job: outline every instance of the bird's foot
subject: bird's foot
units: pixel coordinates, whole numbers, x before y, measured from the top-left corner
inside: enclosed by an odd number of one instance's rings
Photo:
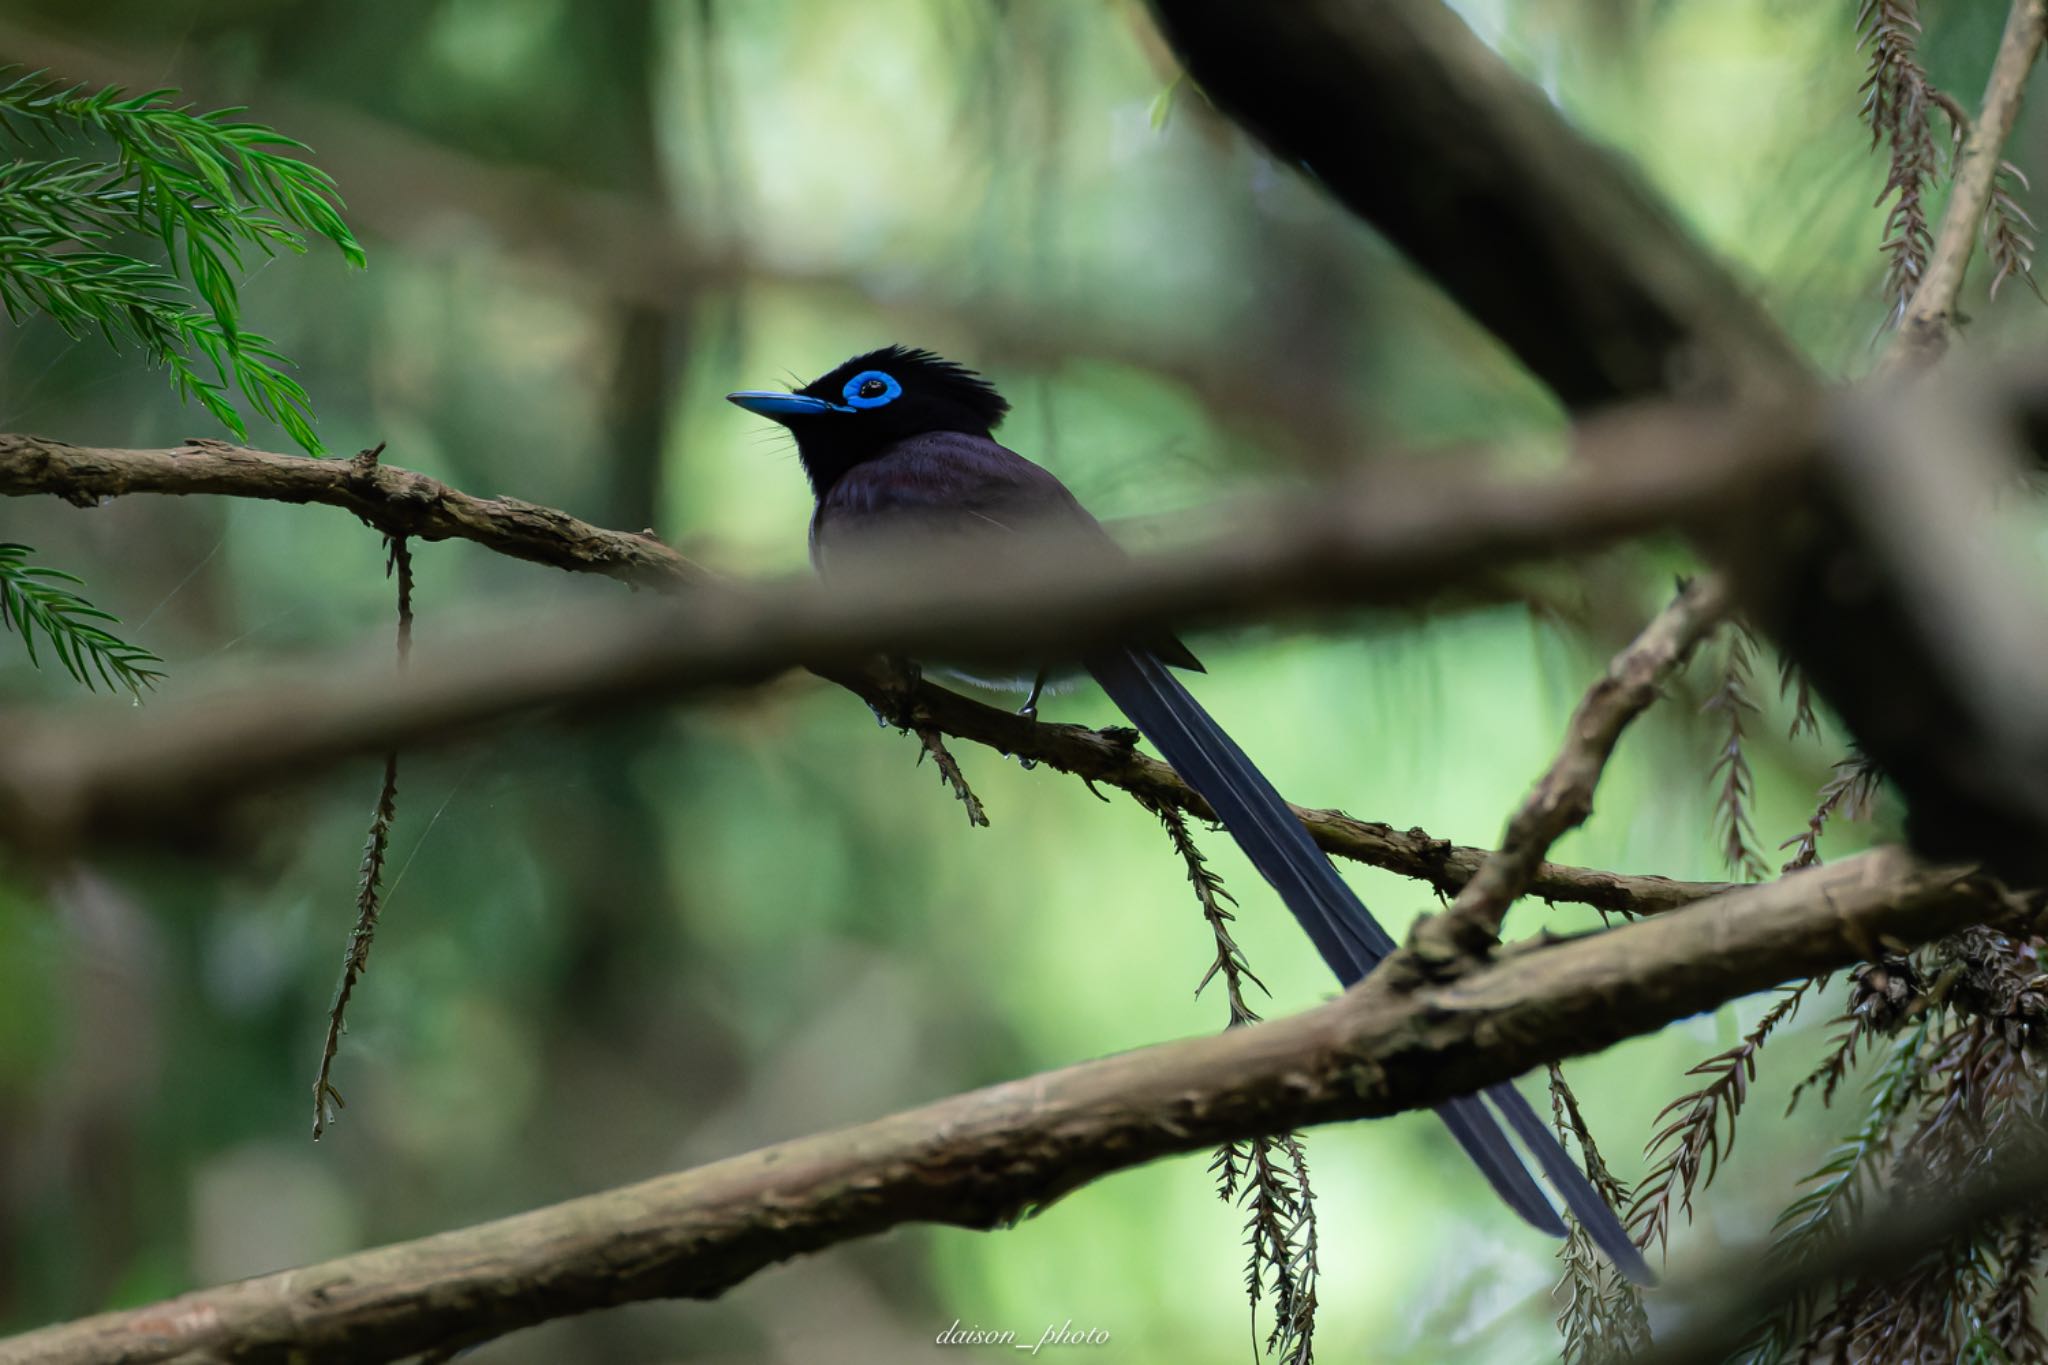
[[[880,678],[883,694],[881,698],[868,700],[868,704],[880,727],[907,730],[912,728],[916,703],[915,694],[921,680],[921,669],[915,660],[889,655],[881,661]]]
[[[1039,685],[1035,686],[1028,699],[1018,710],[1018,715],[1036,724],[1038,715],[1038,703],[1044,680],[1040,678]],[[1024,755],[1015,755],[1016,759],[1022,769],[1029,771],[1037,766],[1037,760]]]

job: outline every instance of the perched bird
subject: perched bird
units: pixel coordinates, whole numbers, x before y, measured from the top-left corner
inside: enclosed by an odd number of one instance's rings
[[[991,434],[1010,406],[980,375],[928,352],[894,346],[853,358],[795,392],[743,391],[727,395],[734,404],[780,423],[790,431],[816,500],[809,533],[812,561],[822,574],[901,541],[953,540],[986,546],[1030,530],[1034,547],[1049,533],[1063,535],[1078,553],[1115,553],[1106,532],[1052,474],[996,442]],[[1354,984],[1395,949],[1394,942],[1318,849],[1273,786],[1169,670],[1203,667],[1180,641],[1169,637],[1092,651],[1079,664],[1209,805],[1261,874],[1270,882],[1344,986]],[[1442,1105],[1436,1111],[1500,1196],[1531,1225],[1559,1237],[1566,1229],[1500,1126],[1518,1137],[1599,1247],[1620,1271],[1639,1284],[1651,1282],[1649,1270],[1620,1223],[1518,1090],[1501,1083]],[[1029,691],[1025,712],[1034,713],[1048,669],[1013,678],[958,660],[950,670],[984,685]]]

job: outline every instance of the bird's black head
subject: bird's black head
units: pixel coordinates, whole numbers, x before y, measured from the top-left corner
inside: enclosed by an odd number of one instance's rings
[[[727,395],[730,402],[781,423],[796,437],[799,454],[815,492],[820,498],[843,473],[907,437],[939,431],[988,435],[1008,411],[1008,403],[978,374],[923,350],[892,346],[854,357],[795,392],[741,391]]]

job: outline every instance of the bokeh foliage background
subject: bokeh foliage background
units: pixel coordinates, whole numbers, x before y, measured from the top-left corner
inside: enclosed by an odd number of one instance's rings
[[[365,275],[324,252],[264,267],[244,292],[249,321],[298,359],[333,450],[388,441],[391,462],[664,537],[730,572],[798,569],[809,498],[786,440],[718,395],[811,374],[889,340],[928,346],[986,370],[1018,407],[1004,434],[1108,517],[1175,510],[1402,449],[1495,438],[1525,461],[1555,460],[1559,413],[1508,357],[1302,179],[1262,158],[1183,85],[1139,7],[1121,0],[445,1],[361,6],[329,0],[12,0],[0,9],[0,57],[83,81],[178,85],[205,107],[235,103],[315,145],[372,257]],[[908,742],[832,687],[795,677],[740,698],[569,729],[526,730],[407,761],[386,917],[337,1074],[350,1108],[319,1147],[309,1143],[310,1088],[377,771],[367,762],[266,804],[192,859],[119,857],[53,882],[20,866],[0,873],[0,1331],[491,1217],[1084,1057],[1221,1026],[1223,1000],[1191,995],[1212,950],[1178,862],[1148,813],[978,750],[960,754],[995,823],[974,832]],[[1879,164],[1856,117],[1861,69],[1849,1],[1472,0],[1468,20],[1592,134],[1626,151],[1832,374],[1865,367],[1879,320]],[[954,1320],[1034,1337],[1049,1322],[1107,1329],[1103,1359],[1241,1362],[1248,1353],[1238,1222],[1194,1156],[1110,1179],[999,1235],[916,1229],[770,1271],[714,1305],[648,1305],[519,1335],[479,1352],[484,1360],[903,1361]],[[1548,758],[1583,682],[1667,590],[1679,553],[1653,546],[1529,582],[1547,606],[1379,615],[1321,634],[1262,631],[1204,642],[1203,698],[1293,798],[1482,845]],[[1322,1230],[1321,1348],[1329,1360],[1524,1360],[1549,1350],[1553,1249],[1497,1205],[1435,1122],[1412,1116],[1311,1135]],[[378,538],[331,510],[141,499],[88,511],[42,502],[0,506],[0,539],[28,540],[169,662],[171,692],[281,653],[390,629]],[[1722,876],[1708,771],[1721,736],[1695,715],[1722,653],[1628,737],[1565,861],[1704,879]],[[147,447],[214,431],[135,364],[33,322],[0,337],[0,428]],[[1762,1233],[1848,1115],[1774,1112],[1818,1049],[1828,1011],[1812,1008],[1767,1054],[1738,1169],[1704,1199],[1683,1253]],[[1655,1111],[1768,1003],[1753,999],[1569,1067],[1614,1166],[1632,1178]],[[617,590],[447,543],[418,547],[419,640]],[[1765,851],[1800,828],[1840,740],[1788,742],[1768,660],[1757,675],[1755,828]],[[1221,834],[1202,844],[1244,904],[1240,938],[1280,1011],[1315,1002],[1332,986],[1278,905]],[[1923,50],[1937,80],[1974,99],[2004,6],[1944,5]],[[2038,339],[2048,315],[2011,296],[1973,310],[1986,349]],[[1368,903],[1397,927],[1430,900],[1413,882],[1347,867]],[[66,687],[0,648],[0,698],[46,699]],[[1107,703],[1088,690],[1051,701],[1049,717],[1107,723]],[[1589,915],[1536,904],[1511,929],[1585,927]],[[2010,153],[2034,169],[2044,125],[2032,114]],[[1831,832],[1830,857],[1881,835],[1881,823]]]

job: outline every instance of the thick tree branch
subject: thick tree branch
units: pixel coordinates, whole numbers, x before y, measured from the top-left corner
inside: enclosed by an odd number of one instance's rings
[[[1958,305],[1968,265],[1990,203],[2005,144],[2015,125],[2027,81],[2039,57],[2048,23],[2048,0],[2014,0],[1988,82],[1981,110],[1970,128],[1956,159],[1952,187],[1925,272],[1906,309],[1898,334],[1876,368],[1880,378],[1926,369],[1944,355],[1956,324]]]
[[[1811,379],[1805,360],[1734,278],[1692,239],[1619,157],[1576,132],[1544,93],[1514,73],[1439,0],[1296,0],[1284,5],[1245,5],[1236,0],[1151,0],[1159,25],[1205,93],[1266,142],[1283,165],[1304,166],[1350,209],[1387,236],[1574,409],[1663,392],[1795,389]]]
[[[1998,523],[1997,508],[2021,476],[2004,417],[1980,396],[1924,381],[1887,404],[1879,394],[1842,415],[1813,500],[1801,514],[1778,521],[1734,521],[1711,542],[1754,621],[1773,636],[1849,726],[1860,747],[1905,796],[1913,845],[1929,858],[1981,860],[2015,884],[2034,884],[2048,876],[2048,635],[2048,609],[2032,561]]]
[[[1590,816],[1595,789],[1623,729],[1657,699],[1666,681],[1685,663],[1694,648],[1722,619],[1727,607],[1726,592],[1716,580],[1695,580],[1619,655],[1586,694],[1572,716],[1562,750],[1507,823],[1499,849],[1488,856],[1445,913],[1418,921],[1410,939],[1408,960],[1426,976],[1483,958],[1495,945],[1508,909],[1528,888],[1552,842]]]
[[[1288,1019],[1106,1058],[513,1218],[36,1332],[0,1344],[5,1365],[84,1365],[88,1362],[379,1360],[500,1334],[552,1318],[646,1297],[714,1297],[767,1264],[912,1221],[996,1227],[1106,1174],[1166,1155],[1311,1123],[1382,1115],[1438,1102],[1563,1057],[1591,1051],[1777,982],[1858,961],[1877,943],[1913,943],[2014,909],[1988,886],[1887,849],[1598,934],[1527,948],[1448,987],[1403,994],[1371,979],[1335,1002]]]

